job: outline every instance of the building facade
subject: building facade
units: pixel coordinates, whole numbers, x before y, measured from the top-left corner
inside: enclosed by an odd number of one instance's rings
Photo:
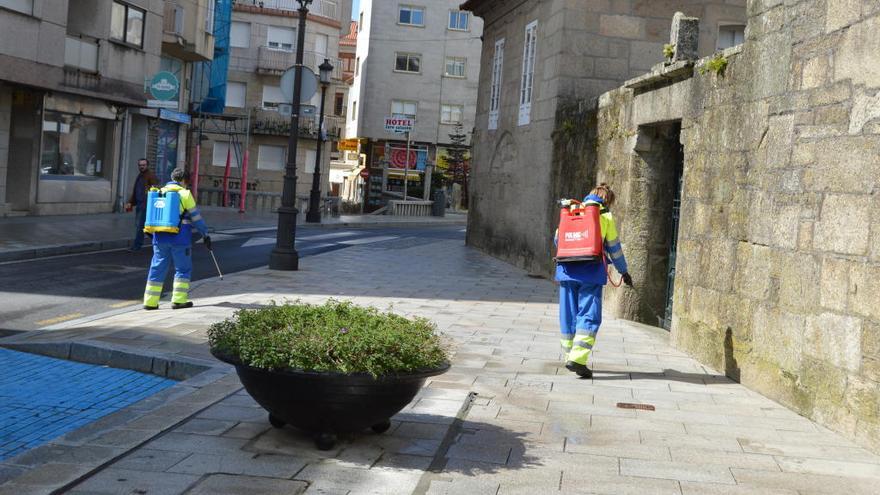
[[[75,2],[39,0],[4,0],[0,2],[0,190],[0,215],[100,213],[118,211],[131,192],[138,158],[148,158],[160,178],[167,179],[171,169],[186,162],[188,89],[193,63],[211,59],[214,50],[213,29],[215,9],[223,0],[171,0],[160,2],[141,0],[82,0]]]
[[[145,107],[144,80],[159,69],[162,46],[162,4],[143,0],[128,2],[94,1],[2,0],[0,4],[0,214],[13,215],[112,212],[121,189],[120,158],[124,119],[128,109]]]
[[[539,274],[552,273],[552,236],[559,218],[555,200],[565,197],[583,198],[595,181],[595,116],[586,112],[600,95],[664,60],[663,45],[669,43],[671,18],[678,10],[701,19],[699,30],[699,54],[706,55],[742,39],[746,17],[745,0],[665,1],[613,2],[594,0],[561,1],[471,0],[462,6],[484,19],[483,48],[475,130],[469,217],[468,244]],[[573,141],[560,139],[567,136],[577,136]]]
[[[250,198],[247,207],[270,212],[280,205],[287,154],[288,137],[291,131],[290,104],[281,87],[281,76],[295,64],[299,16],[296,0],[238,1],[233,5],[230,33],[230,58],[223,118],[213,128],[205,124],[202,135],[199,166],[201,201],[208,204],[222,205],[224,182],[231,191],[230,199],[239,207],[242,180]],[[344,87],[343,66],[338,56],[340,35],[348,31],[352,0],[318,0],[309,5],[304,46],[304,65],[318,75],[319,67],[326,58],[333,65],[332,82],[326,92],[323,143],[319,166],[322,198],[329,190],[329,168],[331,143],[341,136],[341,120],[333,114],[337,89]],[[318,85],[316,93],[302,104],[297,162],[297,206],[303,214],[306,210],[316,162],[320,131],[318,127],[322,88]],[[248,158],[248,170],[243,170],[245,154]],[[228,157],[230,162],[229,173],[225,171]]]
[[[459,9],[459,0],[441,0],[418,4],[386,0],[362,0],[357,16],[359,28],[354,84],[350,92],[345,136],[358,139],[369,175],[365,207],[369,211],[382,207],[389,198],[401,198],[406,187],[408,196],[428,198],[432,170],[450,142],[449,136],[460,124],[469,138],[474,122],[482,28],[482,21]],[[414,119],[415,125],[411,135],[411,153],[407,156],[407,137],[385,131],[385,118],[400,116]],[[410,173],[404,175],[408,162]]]
[[[330,195],[339,198],[347,207],[348,212],[360,211],[358,205],[363,203],[363,189],[366,182],[360,173],[362,169],[359,157],[357,140],[341,140],[333,143],[331,150],[330,177]],[[345,122],[349,100],[350,89],[354,82],[357,57],[357,43],[358,25],[357,21],[351,21],[348,32],[340,38],[339,47],[339,56],[342,64],[344,85],[337,88],[334,98],[333,115]]]
[[[808,0],[796,3],[750,1],[746,42],[713,58],[664,67],[635,79],[601,97],[598,110],[598,156],[598,178],[618,184],[620,198],[615,213],[621,226],[622,241],[635,281],[635,290],[610,290],[605,306],[618,316],[653,323],[667,313],[675,345],[728,376],[871,449],[880,453],[880,256],[880,160],[880,71],[864,62],[876,59],[880,42],[880,5],[873,1],[827,2]]]

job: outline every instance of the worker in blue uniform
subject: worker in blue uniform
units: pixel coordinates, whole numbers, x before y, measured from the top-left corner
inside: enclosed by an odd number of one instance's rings
[[[144,297],[144,310],[158,309],[165,277],[170,263],[174,264],[175,272],[172,296],[172,309],[192,308],[193,304],[189,299],[189,292],[192,269],[192,231],[194,227],[204,237],[205,246],[211,250],[211,241],[206,224],[202,217],[192,193],[188,190],[189,174],[186,170],[179,168],[173,171],[171,175],[172,180],[161,189],[163,193],[171,191],[177,192],[180,197],[180,209],[181,219],[178,233],[156,232],[153,236],[153,256],[146,285]]]
[[[609,258],[628,286],[632,286],[632,281],[619,240],[616,226],[610,210],[615,198],[614,193],[607,184],[601,183],[584,199],[583,204],[600,204],[600,226],[606,260],[557,263],[555,279],[560,283],[560,315],[561,343],[565,359],[565,368],[584,378],[592,378],[592,371],[586,366],[596,340],[596,336],[602,321],[602,302],[603,288],[608,279],[605,261]]]

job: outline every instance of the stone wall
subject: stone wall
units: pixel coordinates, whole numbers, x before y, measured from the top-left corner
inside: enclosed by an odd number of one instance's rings
[[[670,20],[677,10],[701,18],[699,54],[713,53],[720,24],[745,22],[745,0],[647,0],[625,1],[589,0],[494,0],[472,0],[466,4],[484,19],[483,47],[475,132],[468,237],[469,244],[533,272],[548,275],[553,272],[552,235],[558,221],[557,198],[585,196],[595,181],[596,128],[595,99],[664,59],[663,45],[669,42]],[[530,124],[518,125],[520,86],[525,25],[538,21],[537,58]],[[495,43],[505,39],[499,128],[488,130],[489,98]]]
[[[748,7],[749,27],[745,44],[726,53],[729,64],[720,74],[708,69],[704,58],[694,71],[671,68],[628,82],[627,86],[603,95],[599,107],[598,177],[622,185],[616,214],[637,290],[607,291],[608,308],[623,317],[655,324],[657,280],[656,254],[666,242],[655,226],[664,219],[653,209],[659,198],[668,197],[668,169],[651,151],[675,143],[676,137],[657,133],[671,122],[679,122],[685,161],[673,304],[672,337],[676,345],[729,376],[874,450],[880,451],[880,174],[880,3],[875,1],[751,0]]]

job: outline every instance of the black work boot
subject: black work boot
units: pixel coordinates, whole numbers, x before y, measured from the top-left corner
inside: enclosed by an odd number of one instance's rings
[[[172,305],[172,309],[184,309],[193,307],[193,301],[189,301],[185,303],[173,303]]]
[[[157,306],[152,306],[144,305],[143,308],[144,310],[148,310],[148,311],[152,310],[156,310],[160,308]]]
[[[575,373],[582,378],[592,378],[592,371],[585,365],[573,362],[574,361],[568,361],[564,364],[566,369]]]

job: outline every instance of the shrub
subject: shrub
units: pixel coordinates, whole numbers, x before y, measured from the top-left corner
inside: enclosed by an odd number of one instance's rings
[[[260,309],[237,311],[232,318],[212,325],[208,330],[209,341],[212,351],[231,357],[249,366],[271,370],[297,370],[344,373],[368,373],[375,376],[439,368],[448,362],[447,352],[436,332],[436,325],[423,318],[409,319],[390,313],[381,313],[374,308],[359,307],[347,302],[331,300],[322,306],[300,303],[268,306]]]

